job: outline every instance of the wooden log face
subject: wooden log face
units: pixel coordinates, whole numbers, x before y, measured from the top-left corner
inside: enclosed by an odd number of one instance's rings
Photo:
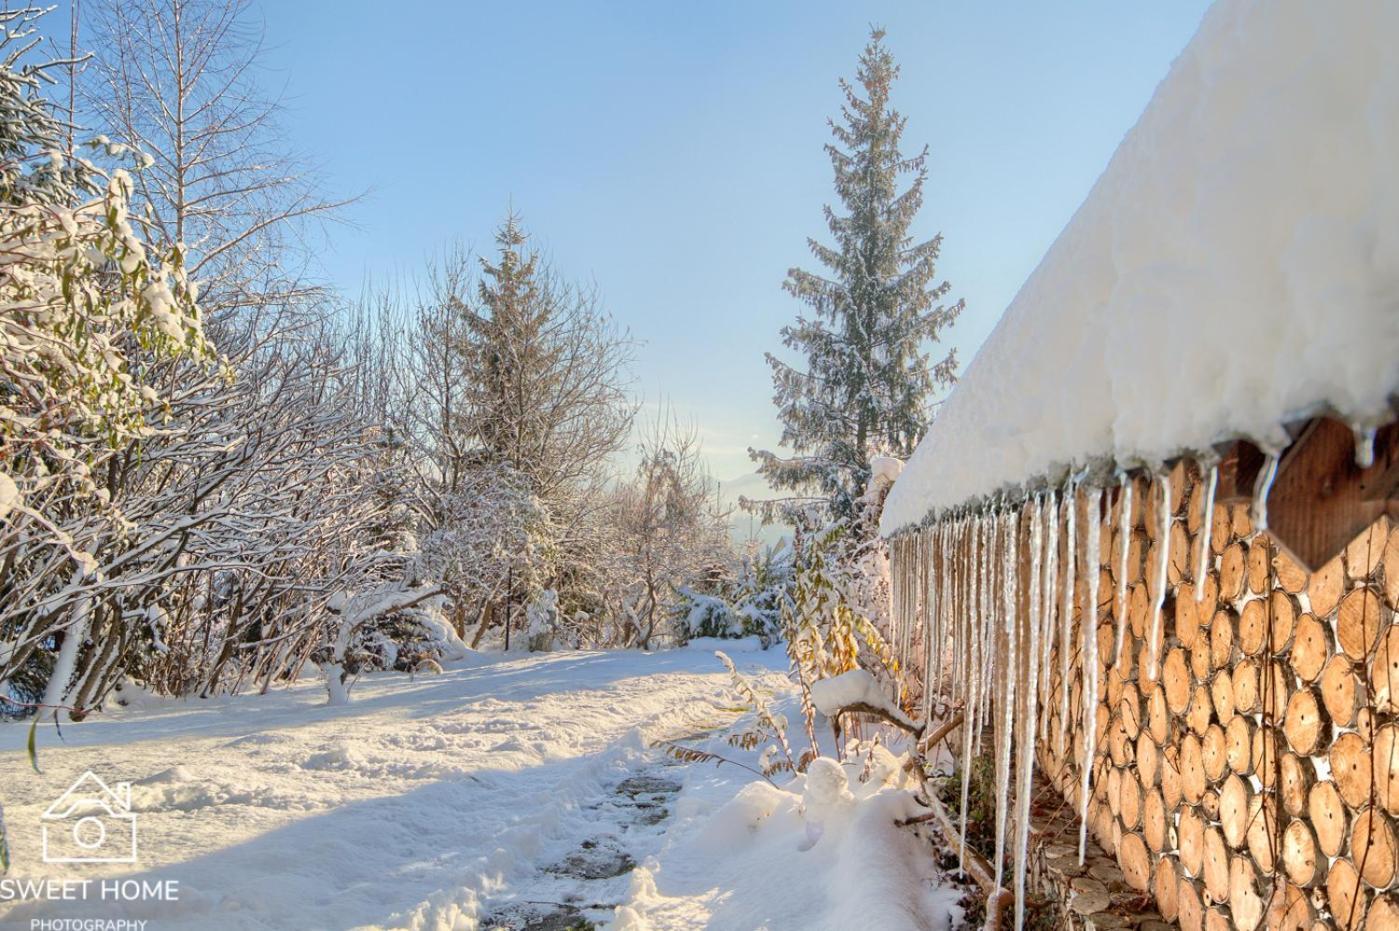
[[[1391,609],[1399,609],[1399,526],[1391,530],[1382,559],[1382,566],[1385,600]]]
[[[1185,876],[1181,876],[1178,883],[1177,900],[1177,919],[1183,931],[1204,931],[1204,915],[1201,892],[1194,880]]]
[[[1179,754],[1175,747],[1167,747],[1162,753],[1160,759],[1160,783],[1165,804],[1168,809],[1175,809],[1183,797],[1183,787],[1179,764]]]
[[[1381,517],[1358,535],[1345,547],[1345,559],[1347,576],[1352,580],[1366,580],[1372,575],[1381,563],[1388,538],[1390,529],[1388,517]]]
[[[1399,710],[1399,625],[1391,624],[1380,639],[1380,644],[1370,664],[1369,683],[1371,697],[1375,704],[1376,710],[1383,713],[1394,713]]]
[[[1210,627],[1211,641],[1211,663],[1214,669],[1227,669],[1231,666],[1234,644],[1235,615],[1228,609],[1220,609],[1213,616]]]
[[[1399,899],[1391,894],[1378,896],[1372,901],[1367,918],[1366,931],[1396,931],[1399,927]]]
[[[1351,731],[1341,735],[1333,742],[1329,755],[1332,777],[1343,801],[1352,808],[1361,808],[1368,800],[1372,784],[1371,764],[1372,760],[1370,748],[1361,736]]]
[[[1210,724],[1201,740],[1202,760],[1206,778],[1211,782],[1219,782],[1228,770],[1227,743],[1224,729],[1217,724]]]
[[[1265,789],[1271,789],[1276,784],[1282,751],[1281,746],[1282,740],[1274,728],[1266,726],[1255,727],[1252,733],[1251,752],[1255,776]]]
[[[1186,715],[1186,722],[1191,731],[1198,735],[1203,736],[1210,724],[1213,710],[1209,689],[1204,685],[1196,685],[1191,693],[1191,698]]]
[[[1141,730],[1142,714],[1141,699],[1135,683],[1129,683],[1124,685],[1122,698],[1119,703],[1119,708],[1124,732],[1129,740],[1135,740]]]
[[[1146,584],[1141,581],[1131,587],[1128,598],[1128,620],[1131,633],[1138,640],[1145,638],[1150,617],[1152,600],[1148,592]]]
[[[1358,685],[1351,663],[1342,655],[1338,654],[1330,659],[1323,669],[1320,680],[1320,685],[1323,702],[1330,718],[1335,725],[1348,728],[1355,720],[1357,711]]]
[[[1345,846],[1349,825],[1347,812],[1335,782],[1321,781],[1315,784],[1309,794],[1308,817],[1317,839],[1318,846],[1327,857],[1337,857]]]
[[[1143,789],[1150,789],[1156,786],[1159,773],[1159,749],[1149,733],[1143,732],[1138,738],[1136,748],[1136,763],[1140,781]]]
[[[1273,556],[1273,571],[1278,584],[1283,591],[1292,594],[1298,594],[1305,590],[1310,578],[1310,574],[1304,566],[1284,550],[1279,549]]]
[[[1196,639],[1190,651],[1190,664],[1192,673],[1195,678],[1202,681],[1208,679],[1213,668],[1210,642],[1206,631],[1202,630]]]
[[[1230,860],[1230,888],[1229,903],[1235,927],[1244,931],[1252,931],[1260,926],[1264,911],[1264,901],[1259,890],[1259,880],[1257,870],[1248,856],[1236,855]]]
[[[1194,645],[1202,627],[1200,614],[1204,605],[1196,602],[1194,584],[1188,582],[1180,585],[1176,592],[1174,615],[1175,624],[1174,632],[1182,647],[1189,651]]]
[[[1380,728],[1375,736],[1373,758],[1373,777],[1376,781],[1376,799],[1390,815],[1399,815],[1399,727],[1391,723]]]
[[[1178,894],[1179,880],[1175,862],[1171,857],[1160,857],[1155,863],[1152,888],[1158,910],[1166,921],[1172,921],[1177,918],[1179,911]]]
[[[1167,836],[1166,811],[1160,789],[1153,789],[1146,794],[1143,806],[1143,836],[1152,853],[1161,853],[1166,847]]]
[[[1251,713],[1259,709],[1259,683],[1257,663],[1250,659],[1240,661],[1233,669],[1231,675],[1234,692],[1234,708],[1237,713]]]
[[[1207,782],[1204,770],[1201,743],[1193,733],[1185,736],[1181,743],[1180,756],[1182,795],[1188,804],[1199,804],[1204,794]]]
[[[1338,857],[1331,862],[1326,882],[1327,901],[1335,928],[1358,929],[1363,928],[1367,909],[1365,893],[1359,876],[1353,865],[1346,859]]]
[[[1269,901],[1268,911],[1265,916],[1265,926],[1272,931],[1309,931],[1315,918],[1315,912],[1306,892],[1294,885],[1279,883]]]
[[[1139,781],[1130,773],[1124,772],[1119,781],[1119,811],[1124,831],[1135,831],[1141,823],[1142,805],[1142,797]]]
[[[1204,836],[1206,824],[1194,806],[1187,805],[1180,809],[1177,831],[1177,842],[1181,865],[1190,877],[1200,877],[1204,855]]]
[[[1148,698],[1147,706],[1147,730],[1153,740],[1159,745],[1165,744],[1170,736],[1170,717],[1164,685],[1158,683],[1152,690]]]
[[[1307,587],[1307,592],[1311,611],[1319,617],[1326,617],[1335,609],[1338,604],[1345,587],[1345,572],[1342,559],[1337,556],[1311,575]]]
[[[1249,821],[1249,806],[1252,799],[1252,788],[1242,778],[1232,773],[1224,782],[1220,791],[1220,803],[1219,818],[1225,839],[1229,846],[1236,849],[1242,847],[1246,840]]]
[[[1147,891],[1151,884],[1151,859],[1143,839],[1136,833],[1128,833],[1123,835],[1118,852],[1118,861],[1129,886],[1141,892]]]
[[[1190,701],[1192,678],[1188,670],[1185,652],[1181,647],[1175,647],[1167,653],[1162,670],[1162,683],[1164,687],[1167,706],[1170,711],[1176,714],[1182,714],[1188,706]]]
[[[1275,801],[1272,796],[1256,795],[1249,801],[1246,831],[1247,849],[1256,866],[1265,874],[1274,873],[1279,857],[1279,843],[1280,833]]]
[[[1252,723],[1242,715],[1236,715],[1225,729],[1226,743],[1226,757],[1230,770],[1241,775],[1252,773]]]
[[[1280,795],[1285,812],[1292,817],[1302,817],[1306,814],[1307,799],[1311,788],[1315,781],[1313,762],[1308,758],[1288,753],[1283,755],[1281,762],[1281,778]]]
[[[1327,728],[1321,703],[1313,690],[1304,688],[1293,693],[1288,701],[1284,717],[1283,730],[1290,748],[1299,755],[1308,756],[1316,751]]]
[[[1305,682],[1314,682],[1320,674],[1331,654],[1330,631],[1328,626],[1317,619],[1315,615],[1308,613],[1299,617],[1289,658],[1289,663],[1296,674]]]
[[[1202,873],[1208,903],[1225,902],[1229,898],[1229,854],[1223,835],[1217,827],[1209,826],[1204,831],[1204,851]]]
[[[1320,854],[1314,833],[1304,819],[1293,819],[1283,832],[1281,856],[1283,867],[1290,881],[1301,887],[1308,888],[1316,885],[1324,879],[1327,862],[1325,857]]]
[[[1213,707],[1218,720],[1221,725],[1226,726],[1231,722],[1235,714],[1233,686],[1232,678],[1227,670],[1220,670],[1214,674],[1210,684],[1210,694]]]
[[[1169,584],[1174,585],[1178,584],[1184,579],[1189,578],[1191,573],[1190,560],[1192,549],[1186,527],[1181,522],[1174,522],[1171,527],[1169,536],[1168,569],[1167,579]]]
[[[1340,646],[1353,660],[1362,661],[1366,659],[1376,643],[1386,612],[1378,595],[1369,588],[1359,588],[1351,591],[1342,598],[1337,611],[1337,636]]]
[[[1395,877],[1396,859],[1396,841],[1393,825],[1382,811],[1371,808],[1360,813],[1352,823],[1350,846],[1350,858],[1360,871],[1362,878],[1371,885],[1380,888],[1387,888]]]
[[[1291,642],[1300,610],[1299,604],[1292,595],[1280,590],[1274,590],[1267,599],[1269,618],[1267,624],[1270,636],[1270,650],[1275,653],[1283,653]]]
[[[1244,544],[1236,542],[1231,544],[1224,550],[1220,565],[1219,576],[1219,597],[1226,602],[1232,602],[1242,597],[1246,588],[1246,550]]]

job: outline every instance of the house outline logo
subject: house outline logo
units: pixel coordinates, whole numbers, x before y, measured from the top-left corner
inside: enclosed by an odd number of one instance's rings
[[[90,770],[81,774],[41,815],[42,861],[48,863],[135,863],[137,859],[136,816],[131,810],[131,787],[129,782],[115,783],[113,788]]]

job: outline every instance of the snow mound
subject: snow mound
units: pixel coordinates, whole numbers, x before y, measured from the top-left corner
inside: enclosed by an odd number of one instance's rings
[[[1285,443],[1284,422],[1328,408],[1365,426],[1391,419],[1390,398],[1399,385],[1399,73],[1391,42],[1399,32],[1399,5],[1368,0],[1336,5],[1297,0],[1221,0],[1214,5],[1085,200],[983,345],[888,496],[880,530],[888,535],[947,508],[1105,457],[1124,465],[1149,464],[1242,436],[1269,447]]]
[[[924,811],[902,778],[898,761],[861,781],[862,761],[821,757],[783,788],[759,780],[750,782],[693,827],[684,820],[666,831],[671,840],[658,856],[634,871],[630,892],[607,926],[612,931],[690,927],[842,929],[865,927],[902,931],[941,931],[961,926],[960,890],[943,882],[925,842],[897,823]],[[702,780],[691,779],[687,795],[716,791]]]

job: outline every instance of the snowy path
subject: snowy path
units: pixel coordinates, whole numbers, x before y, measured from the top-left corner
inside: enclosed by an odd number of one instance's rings
[[[322,688],[310,682],[268,696],[182,702],[155,702],[65,728],[60,742],[51,727],[40,729],[41,776],[29,770],[23,753],[24,727],[0,726],[0,783],[15,865],[9,878],[179,880],[179,901],[98,902],[98,883],[86,890],[88,902],[0,904],[0,920],[82,916],[150,918],[149,928],[344,928],[362,926],[471,928],[485,916],[519,916],[524,899],[555,902],[574,895],[608,906],[626,899],[630,876],[583,880],[576,874],[608,873],[607,853],[614,845],[639,862],[660,848],[666,823],[660,817],[671,787],[624,781],[644,777],[679,780],[649,746],[656,738],[681,736],[731,722],[735,716],[725,674],[709,652],[684,650],[657,654],[558,654],[510,659],[427,678],[383,675],[361,680],[348,707],[326,707]],[[111,782],[130,781],[140,846],[138,866],[41,863],[40,815],[87,768]],[[766,683],[783,690],[781,650],[737,656],[743,668],[764,667]]]

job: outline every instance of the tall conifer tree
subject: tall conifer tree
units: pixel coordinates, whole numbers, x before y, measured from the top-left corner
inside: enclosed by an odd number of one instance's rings
[[[932,392],[954,383],[955,350],[933,363],[927,348],[960,313],[964,302],[942,305],[950,285],[934,282],[942,235],[918,244],[908,231],[923,202],[928,148],[908,159],[899,152],[906,119],[890,106],[890,89],[900,71],[876,27],[860,57],[856,86],[839,81],[845,97],[841,122],[829,121],[835,141],[826,146],[843,212],[824,208],[834,247],[808,239],[810,251],[827,271],[823,275],[792,267],[783,288],[809,306],[811,312],[780,331],[785,346],[806,358],[804,370],[767,353],[774,380],[774,400],[784,427],[780,443],[794,453],[789,459],[768,451],[749,450],[760,470],[776,488],[794,491],[796,497],[763,503],[768,518],[783,510],[788,515],[846,514],[868,479],[870,456],[881,452],[907,458],[928,427]],[[900,177],[912,174],[911,184],[900,193]]]

